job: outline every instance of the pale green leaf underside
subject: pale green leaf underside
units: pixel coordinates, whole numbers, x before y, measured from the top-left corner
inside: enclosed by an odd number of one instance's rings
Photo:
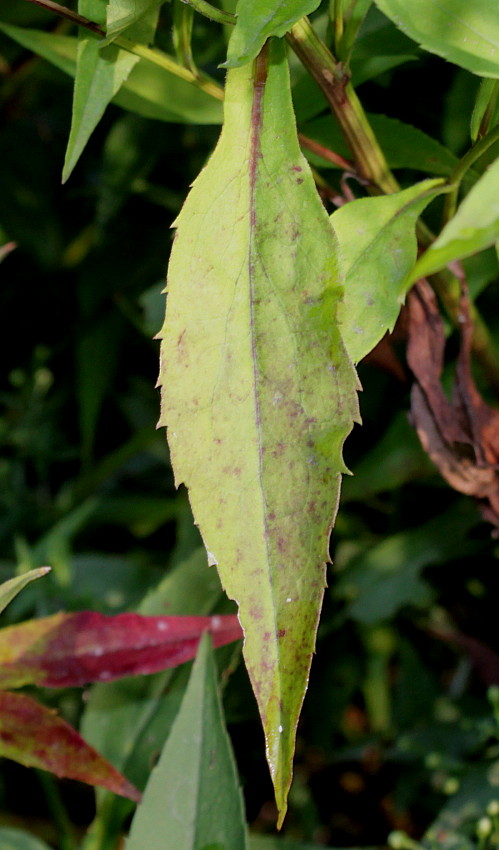
[[[358,199],[339,208],[330,218],[339,241],[342,266],[345,279],[345,293],[338,310],[338,315],[343,341],[353,362],[357,363],[373,349],[387,331],[391,331],[399,314],[401,287],[405,277],[414,264],[417,253],[415,226],[417,219],[425,207],[441,190],[444,181],[431,179],[389,196]]]
[[[230,37],[226,63],[227,67],[236,67],[252,60],[256,57],[268,37],[275,36],[284,36],[300,18],[311,13],[319,6],[321,0],[238,0],[236,11],[237,15],[237,21]]]
[[[165,850],[166,846],[181,850],[200,850],[213,847],[228,850],[246,850],[246,831],[241,792],[238,786],[238,777],[229,739],[223,723],[223,714],[218,693],[214,660],[209,638],[206,634],[201,641],[188,686],[179,711],[159,761],[152,773],[133,821],[125,850]]]
[[[405,289],[419,278],[435,273],[452,261],[464,258],[483,250],[496,242],[499,238],[499,159],[497,159],[481,177],[460,205],[455,215],[444,228],[436,240],[419,260],[407,278],[405,284]]]
[[[343,462],[340,449],[358,414],[355,371],[346,355],[335,321],[336,304],[342,290],[338,280],[336,239],[297,141],[283,42],[271,42],[267,70],[263,53],[256,65],[228,71],[223,132],[211,160],[196,181],[177,222],[178,229],[170,261],[166,320],[162,333],[162,424],[166,424],[176,481],[188,485],[192,507],[212,563],[217,563],[226,592],[239,603],[239,616],[245,632],[245,658],[264,724],[268,758],[282,815],[289,786],[296,724],[306,686],[325,580],[329,530],[336,511]]]
[[[198,88],[144,59],[140,59],[112,101],[126,109],[149,118],[171,122],[183,122],[203,124],[219,124],[222,117],[222,104]],[[28,49],[36,53],[69,75],[74,77],[76,72],[76,59],[78,43],[76,38],[0,23],[0,30]]]
[[[476,74],[487,77],[499,77],[499,16],[497,0],[409,0],[375,0],[377,5],[400,29],[424,48]]]

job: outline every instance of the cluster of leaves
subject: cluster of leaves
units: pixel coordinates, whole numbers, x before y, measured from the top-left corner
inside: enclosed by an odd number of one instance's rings
[[[181,848],[244,848],[246,827],[207,642],[203,641],[189,683],[187,669],[104,685],[102,679],[167,667],[165,644],[155,642],[161,620],[134,620],[141,615],[205,615],[232,611],[204,557],[184,494],[175,498],[162,438],[155,433],[154,351],[149,338],[158,331],[167,224],[216,141],[214,126],[224,120],[219,141],[181,211],[169,270],[167,319],[162,332],[162,423],[167,425],[175,479],[188,485],[194,518],[228,595],[238,603],[246,664],[260,714],[281,824],[291,795],[287,837],[334,843],[383,843],[391,829],[393,847],[491,848],[497,836],[498,659],[493,650],[492,604],[486,592],[496,552],[481,517],[498,526],[499,418],[487,399],[499,385],[494,316],[499,229],[498,14],[490,0],[445,4],[388,0],[323,3],[313,0],[223,3],[80,0],[76,11],[45,0],[17,0],[0,21],[4,62],[1,225],[6,269],[18,281],[4,290],[4,315],[21,314],[28,288],[32,309],[10,350],[3,422],[6,572],[53,565],[47,590],[27,589],[7,610],[13,624],[35,612],[38,620],[5,629],[2,687],[79,685],[97,679],[83,707],[72,690],[54,699],[111,767],[107,783],[88,765],[77,773],[48,758],[47,739],[69,728],[26,694],[5,696],[2,754],[136,796],[169,735],[130,830],[129,847],[164,847],[165,836]],[[237,747],[254,847],[306,846],[255,834],[269,830],[262,766],[247,742]],[[94,819],[80,845],[85,850],[113,848],[126,828],[132,803],[100,791]],[[339,498],[343,442],[359,417],[355,366],[361,363],[363,433],[351,437],[345,450],[356,477],[345,481],[330,589],[325,590],[329,534]],[[239,667],[225,685],[226,714],[233,730],[256,727],[256,710]],[[43,713],[46,739],[35,732],[19,745],[19,706]],[[52,784],[49,794],[62,848],[79,846]],[[294,782],[290,765],[325,593],[317,657],[300,727]],[[70,91],[59,71],[75,78],[71,127],[63,167],[64,190],[57,187]],[[40,842],[6,828],[1,840],[27,850]],[[192,657],[203,620],[174,661]],[[55,613],[60,607],[97,609],[113,616]],[[159,583],[167,537],[172,543],[168,576]],[[220,644],[239,635],[232,616]],[[225,674],[237,665],[228,653],[219,659]],[[474,501],[446,490],[434,466],[454,489]],[[367,118],[353,85],[374,113]],[[419,443],[405,416],[409,406]],[[87,746],[78,736],[70,753]],[[37,342],[27,354],[25,335]],[[407,362],[399,344],[407,336]]]

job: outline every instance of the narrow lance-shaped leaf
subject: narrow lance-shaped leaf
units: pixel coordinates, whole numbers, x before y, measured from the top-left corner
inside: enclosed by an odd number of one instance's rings
[[[476,74],[488,77],[499,77],[499,18],[496,0],[431,0],[375,0],[377,5],[397,26],[425,49],[442,57]]]
[[[342,264],[345,277],[345,294],[338,311],[343,341],[353,362],[357,363],[372,350],[386,332],[392,330],[400,310],[400,291],[403,280],[415,262],[417,251],[415,228],[417,219],[427,205],[442,189],[443,181],[432,179],[388,196],[358,199],[339,208],[330,218],[339,241]]]
[[[151,775],[144,793],[143,801],[135,814],[126,850],[164,850],[166,835],[170,846],[182,850],[246,850],[246,830],[242,797],[238,783],[237,771],[228,735],[224,727],[222,709],[217,688],[216,671],[209,640],[206,635],[202,640],[185,695],[158,764]]]
[[[291,102],[288,70],[283,42],[271,41],[254,65],[228,71],[223,134],[210,161],[196,181],[177,222],[178,230],[170,261],[167,315],[163,332],[161,382],[163,389],[161,424],[167,425],[176,482],[188,485],[193,510],[212,563],[216,563],[228,595],[239,603],[239,617],[245,633],[245,658],[264,725],[268,758],[282,821],[290,780],[296,725],[307,683],[324,586],[330,528],[336,513],[341,474],[345,469],[341,454],[343,442],[358,417],[357,377],[342,343],[334,316],[342,292],[337,269],[337,242],[298,144]]]
[[[107,106],[117,93],[138,61],[138,57],[114,45],[102,46],[100,38],[92,33],[84,32],[80,34],[75,82],[71,128],[63,171],[63,181],[67,180],[93,131],[99,122]],[[133,40],[147,41],[153,37],[157,19],[158,11],[155,6],[137,23],[127,31],[127,35]],[[100,24],[104,23],[105,7],[100,0],[79,0],[78,10],[81,15]]]
[[[253,60],[258,54],[267,38],[274,36],[284,36],[300,18],[313,12],[320,5],[320,0],[258,0],[238,0],[236,11],[237,15],[237,20],[230,37],[226,65],[230,67],[237,67]]]
[[[7,605],[12,601],[23,588],[32,581],[44,576],[50,571],[50,567],[40,567],[24,573],[0,584],[0,613],[4,610]]]
[[[446,225],[435,241],[415,265],[405,281],[405,289],[420,278],[435,273],[452,261],[464,258],[483,250],[496,242],[499,238],[499,159],[497,159],[478,181],[460,205],[455,215]]]
[[[51,687],[79,686],[96,681],[109,681],[126,676],[154,673],[184,663],[195,656],[200,637],[206,629],[212,634],[215,646],[222,646],[242,637],[241,628],[236,616],[226,615],[207,617],[148,617],[130,613],[108,616],[95,612],[79,612],[74,614],[62,613],[16,625],[0,630],[0,688],[20,687],[27,684],[36,684]]]
[[[52,710],[39,704],[26,694],[20,694],[3,691],[0,695],[0,755],[14,760],[26,766],[39,768],[50,771],[60,777],[75,779],[94,785],[98,785],[137,802],[140,800],[140,792],[130,783],[108,762],[83,740],[79,734]]]

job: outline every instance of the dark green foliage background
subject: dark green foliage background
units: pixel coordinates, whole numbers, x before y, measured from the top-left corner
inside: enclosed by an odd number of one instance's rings
[[[0,40],[0,244],[14,239],[18,246],[1,264],[0,307],[3,355],[0,426],[0,580],[9,577],[18,566],[52,565],[52,576],[29,587],[5,612],[4,624],[65,609],[90,608],[112,613],[136,607],[146,592],[199,544],[184,493],[174,491],[164,432],[158,432],[157,345],[151,337],[159,330],[164,306],[161,292],[172,236],[169,228],[192,182],[216,141],[218,129],[155,123],[110,106],[66,186],[59,183],[71,112],[71,80],[2,36]],[[331,550],[334,556],[308,695],[299,729],[295,776],[285,837],[338,846],[384,845],[390,832],[403,829],[418,841],[438,818],[447,818],[436,845],[427,837],[425,847],[477,848],[476,823],[499,793],[497,728],[493,718],[493,676],[481,677],[469,656],[437,638],[431,627],[446,622],[497,652],[497,544],[472,502],[450,490],[425,457],[407,421],[409,381],[368,362],[361,365],[363,429],[357,428],[346,447],[346,460],[356,477],[347,479]],[[410,45],[416,59],[359,86],[364,107],[416,125],[459,155],[465,148],[477,79]],[[59,802],[79,829],[93,817],[92,792],[70,783],[57,783],[4,762],[0,782],[0,825],[21,824],[61,847],[52,824]],[[272,832],[275,815],[255,704],[241,665],[225,685],[225,708],[244,787],[249,822],[257,832]],[[53,28],[59,23],[24,0],[13,0],[1,18],[16,24]],[[217,28],[198,20],[196,38],[213,75],[221,50]],[[79,692],[65,691],[41,696],[76,724],[83,707]],[[497,275],[497,261],[490,252],[469,267],[476,292]],[[488,320],[497,325],[497,284],[481,295]],[[169,7],[164,7],[160,41],[171,52]],[[323,176],[337,189],[339,177],[326,169]],[[396,175],[408,186],[415,174],[401,171]],[[391,25],[384,38],[400,38]]]

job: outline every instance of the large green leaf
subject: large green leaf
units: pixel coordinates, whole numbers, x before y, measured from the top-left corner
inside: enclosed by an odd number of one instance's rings
[[[488,77],[499,77],[499,18],[497,0],[429,0],[376,0],[376,4],[397,26],[425,49],[477,74]]]
[[[435,241],[416,264],[406,280],[406,287],[420,278],[434,273],[452,261],[470,256],[494,244],[499,238],[499,159],[497,159],[479,180],[460,205],[455,216],[449,221]]]
[[[63,170],[63,182],[69,177],[90,136],[102,117],[107,106],[117,93],[139,60],[137,56],[119,48],[115,45],[102,46],[100,38],[92,33],[82,32],[79,37],[71,128]],[[158,11],[157,5],[153,4],[146,13],[127,30],[127,36],[132,40],[147,42],[153,38],[157,21]],[[104,23],[105,8],[100,0],[79,0],[78,10],[81,15],[100,24]]]
[[[339,241],[341,258],[345,280],[345,294],[338,311],[343,341],[352,360],[355,364],[372,350],[386,332],[392,330],[400,310],[400,291],[402,282],[414,263],[417,255],[417,244],[415,229],[417,219],[425,207],[441,190],[444,181],[432,179],[389,196],[358,199],[339,208],[330,218]]]
[[[336,512],[341,473],[345,470],[341,454],[342,444],[358,415],[356,374],[345,352],[335,320],[336,304],[343,291],[337,276],[337,242],[297,142],[283,42],[275,41],[260,55],[255,68],[248,65],[228,72],[224,129],[213,156],[197,180],[177,221],[178,230],[170,261],[167,316],[163,330],[161,383],[163,390],[161,424],[167,425],[176,482],[188,485],[193,510],[212,563],[217,563],[227,594],[238,602],[245,636],[245,658],[264,725],[268,757],[280,811],[284,817],[297,720],[305,691],[325,581],[329,531]]]
[[[271,36],[284,36],[300,18],[311,13],[319,6],[321,0],[238,0],[237,9],[237,21],[230,38],[228,47],[227,62],[227,67],[236,67],[250,61],[256,57],[266,40]]]
[[[219,124],[222,116],[222,104],[199,88],[144,59],[140,59],[112,101],[128,110],[150,118],[170,122],[184,122],[202,124]],[[76,61],[78,42],[76,38],[0,23],[0,29],[20,44],[41,56],[69,75],[74,77],[76,73]]]
[[[166,836],[169,846],[181,850],[246,850],[246,831],[242,798],[238,783],[237,771],[228,736],[224,726],[222,708],[218,692],[214,660],[209,638],[205,635],[202,639],[183,701],[160,759],[149,780],[142,801],[133,819],[127,850],[164,850]]]

